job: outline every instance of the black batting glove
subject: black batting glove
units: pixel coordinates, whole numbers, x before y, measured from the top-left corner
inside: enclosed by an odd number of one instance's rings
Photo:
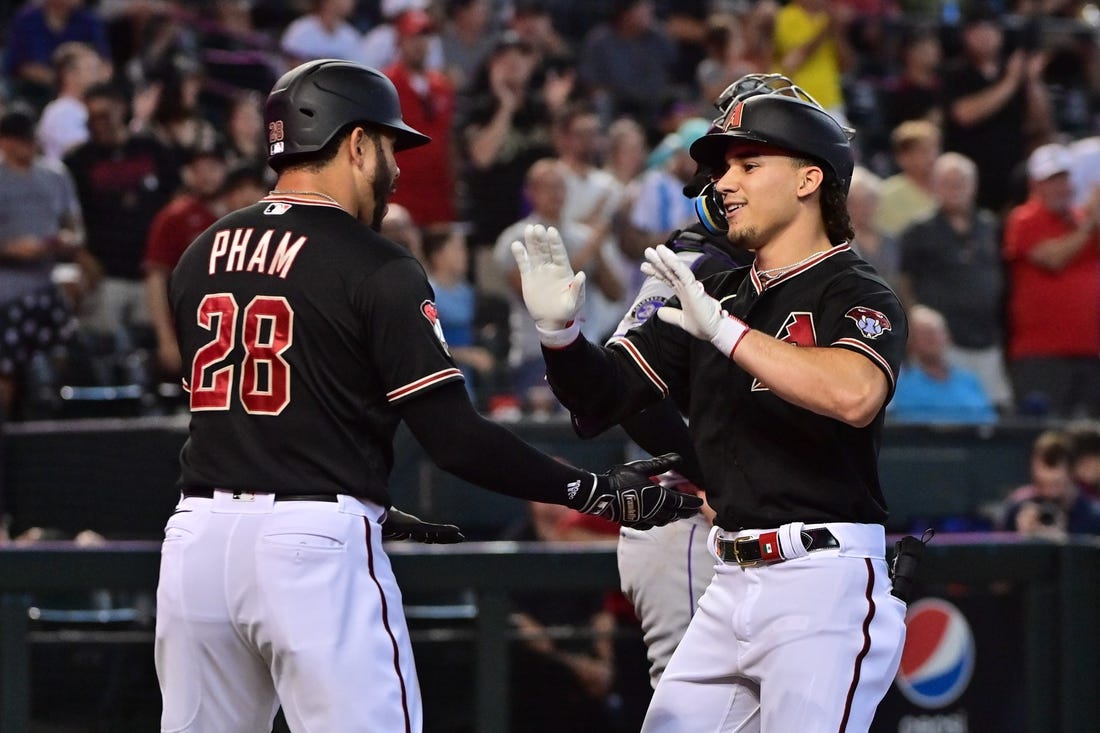
[[[390,507],[382,524],[382,536],[384,540],[410,540],[430,544],[448,544],[462,542],[465,538],[457,526],[450,524],[441,524],[426,522],[415,516],[401,511],[394,507]]]
[[[701,498],[663,487],[653,477],[666,471],[681,459],[678,455],[669,453],[655,458],[635,461],[615,466],[607,472],[596,475],[595,485],[588,489],[582,487],[569,501],[570,506],[584,513],[591,514],[636,529],[647,529],[694,515],[703,504]]]

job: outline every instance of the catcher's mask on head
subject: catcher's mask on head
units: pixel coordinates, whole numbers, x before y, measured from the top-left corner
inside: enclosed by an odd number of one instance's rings
[[[701,171],[718,172],[726,168],[725,156],[730,143],[739,140],[763,143],[821,162],[825,170],[837,179],[846,192],[850,184],[854,162],[850,141],[855,131],[842,126],[807,93],[784,76],[777,74],[753,74],[743,77],[730,85],[719,97],[715,104],[721,113],[707,134],[695,141],[690,150]],[[713,234],[721,234],[728,229],[720,196],[713,183],[704,188],[695,200],[695,210],[702,224]]]
[[[430,138],[407,125],[402,118],[398,95],[392,82],[378,70],[334,58],[309,61],[289,71],[276,82],[266,101],[265,112],[269,149],[269,163],[315,152],[321,149],[345,126],[351,123],[368,123],[392,131],[396,136],[395,151],[427,144]]]

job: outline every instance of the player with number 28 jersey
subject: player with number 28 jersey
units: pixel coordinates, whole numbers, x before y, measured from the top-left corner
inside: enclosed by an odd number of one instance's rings
[[[275,193],[259,203],[228,216],[204,233],[187,251],[174,274],[170,292],[183,354],[196,354],[188,381],[193,408],[191,437],[182,454],[182,487],[186,490],[211,487],[291,493],[345,493],[389,506],[386,484],[391,463],[390,444],[399,416],[386,406],[463,376],[450,358],[435,316],[432,294],[418,262],[406,250],[365,227],[332,203]],[[269,459],[271,445],[287,446],[277,463]],[[256,414],[279,414],[278,422],[252,419]]]

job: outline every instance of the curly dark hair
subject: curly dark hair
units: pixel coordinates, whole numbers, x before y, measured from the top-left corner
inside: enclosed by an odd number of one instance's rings
[[[854,233],[847,207],[847,191],[840,183],[832,173],[826,173],[826,177],[822,187],[822,193],[820,200],[822,216],[829,240],[834,246],[852,240]]]
[[[822,218],[825,225],[827,235],[832,245],[839,245],[854,238],[854,233],[847,207],[847,188],[843,187],[837,177],[828,165],[822,161],[809,157],[792,159],[796,167],[814,166],[820,168],[824,174],[819,200]]]

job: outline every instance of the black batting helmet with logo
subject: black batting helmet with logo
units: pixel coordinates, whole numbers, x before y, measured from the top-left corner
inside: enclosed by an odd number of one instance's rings
[[[819,106],[809,101],[783,94],[763,93],[737,99],[725,109],[712,132],[696,140],[690,148],[691,157],[702,166],[711,170],[720,171],[726,168],[725,155],[730,143],[736,141],[750,141],[774,146],[821,162],[838,180],[844,190],[848,190],[854,166],[854,160],[848,133],[835,119]]]
[[[265,111],[269,148],[269,162],[274,163],[282,158],[315,152],[323,148],[341,128],[350,123],[368,123],[391,130],[396,135],[395,150],[401,150],[429,143],[431,139],[403,122],[397,91],[392,82],[377,70],[347,61],[332,59],[321,59],[305,63],[284,74],[275,84],[266,101]]]

